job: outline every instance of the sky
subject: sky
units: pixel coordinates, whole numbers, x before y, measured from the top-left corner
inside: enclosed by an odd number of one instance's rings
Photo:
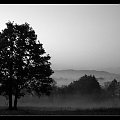
[[[42,4],[16,4],[12,5],[10,4],[8,5],[0,5],[0,31],[7,27],[5,24],[9,21],[19,24],[22,24],[26,22],[30,24],[30,25],[35,31],[37,35],[39,41],[43,44],[43,48],[45,49],[46,53],[51,56],[51,61],[50,59],[52,69],[98,69],[109,68],[120,67],[120,5],[116,4],[99,4],[90,5],[84,4],[56,4],[53,5],[51,4],[46,5]]]

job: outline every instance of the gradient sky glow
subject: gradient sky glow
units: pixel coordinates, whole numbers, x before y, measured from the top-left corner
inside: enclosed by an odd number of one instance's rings
[[[52,68],[55,69],[100,69],[110,67],[120,67],[120,5],[93,5],[92,4],[88,5],[79,4],[75,5],[54,5],[33,5],[21,5],[0,5],[0,31],[6,27],[5,23],[9,21],[13,21],[18,24],[22,24],[26,22],[30,24],[30,25],[35,31],[38,36],[38,38],[43,45],[43,46],[46,51],[46,53],[50,54],[51,58]]]

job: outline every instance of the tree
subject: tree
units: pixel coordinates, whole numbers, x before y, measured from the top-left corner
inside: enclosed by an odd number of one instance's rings
[[[78,80],[71,82],[69,85],[58,88],[58,90],[56,91],[58,94],[65,95],[72,95],[70,94],[74,95],[72,94],[87,95],[96,95],[100,93],[101,92],[101,88],[98,81],[97,80],[93,74],[93,76],[89,75],[91,76],[85,75],[83,76]]]
[[[84,87],[83,92],[85,91],[85,93],[91,93],[96,94],[97,93],[98,94],[101,90],[100,84],[99,83],[94,75],[92,76],[93,75],[87,76],[88,75],[84,76],[80,79],[81,83],[81,85],[85,86]]]
[[[107,89],[108,93],[111,93],[109,94],[113,97],[116,96],[116,92],[118,84],[117,80],[115,78],[110,84]]]
[[[68,90],[70,93],[73,92],[78,92],[82,94],[82,95],[87,94],[95,94],[101,91],[101,88],[98,81],[97,80],[93,74],[93,76],[89,75],[91,76],[85,75],[83,76],[79,79],[80,80],[75,81],[68,85]]]
[[[0,94],[4,96],[8,96],[9,100],[9,109],[12,109],[12,96],[15,96],[14,103],[14,109],[17,109],[17,99],[18,99],[26,94],[26,92],[33,93],[39,96],[39,97],[43,94],[49,95],[52,89],[52,87],[53,79],[50,77],[53,72],[53,71],[50,66],[51,64],[49,61],[51,57],[50,58],[49,54],[46,55],[42,45],[37,38],[37,34],[36,36],[35,32],[31,26],[27,23],[19,25],[18,24],[14,24],[14,22],[10,22],[6,23],[7,27],[8,28],[6,28],[0,32]]]

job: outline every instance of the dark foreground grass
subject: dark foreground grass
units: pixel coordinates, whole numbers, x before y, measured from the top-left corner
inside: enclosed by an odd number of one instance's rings
[[[96,108],[92,109],[86,109],[82,110],[84,109],[69,110],[61,108],[59,109],[55,109],[57,110],[50,108],[47,110],[47,107],[45,108],[29,107],[19,107],[17,111],[15,110],[11,110],[11,111],[6,108],[8,107],[0,107],[0,115],[120,115],[120,108],[103,108],[97,109],[99,108],[95,109]]]

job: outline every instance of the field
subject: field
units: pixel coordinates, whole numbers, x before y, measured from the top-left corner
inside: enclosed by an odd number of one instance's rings
[[[45,107],[41,108],[35,107],[19,107],[17,111],[13,110],[11,111],[9,110],[5,107],[0,107],[0,115],[120,115],[120,108],[109,108],[93,109],[79,109],[73,110],[69,108],[70,109],[64,108],[49,108]]]
[[[57,97],[53,99],[46,97],[40,98],[27,96],[19,100],[18,105],[18,109],[17,111],[13,110],[8,110],[8,106],[6,103],[5,105],[3,100],[1,97],[0,111],[0,115],[120,115],[120,101],[119,99],[103,101],[101,102],[96,102],[89,99],[83,99],[76,96],[72,97],[64,98],[60,99],[59,96],[57,99]]]

